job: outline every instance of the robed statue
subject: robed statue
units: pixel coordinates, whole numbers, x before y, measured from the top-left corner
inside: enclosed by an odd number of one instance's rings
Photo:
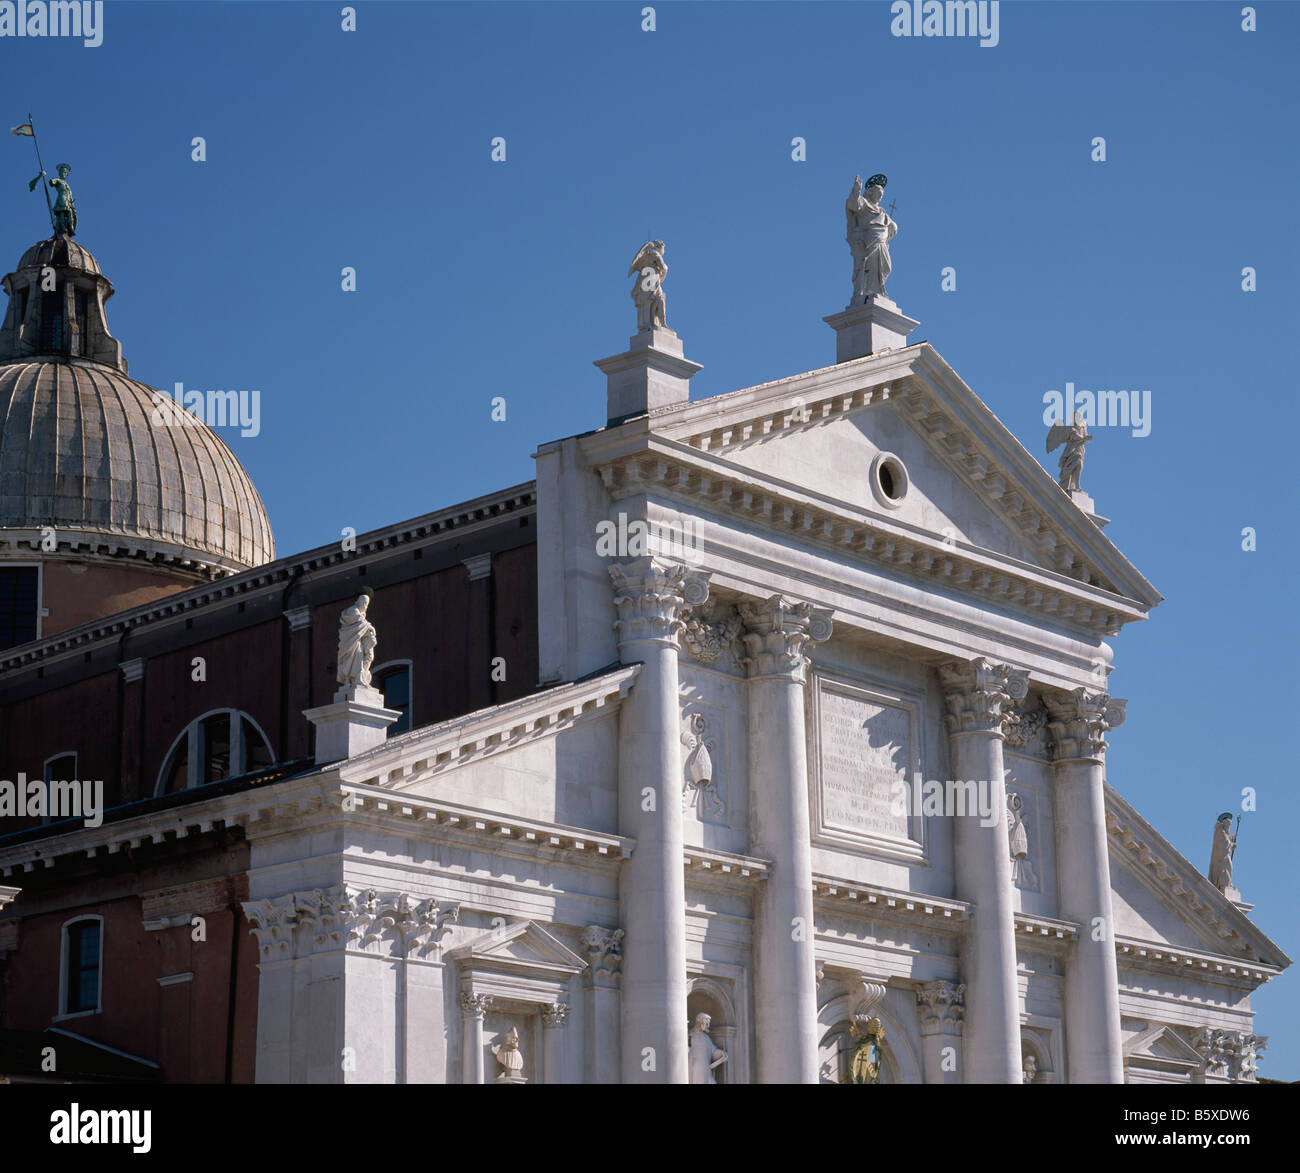
[[[1224,812],[1219,815],[1214,829],[1211,858],[1208,876],[1218,889],[1226,895],[1233,886],[1233,856],[1235,852],[1236,836],[1232,832],[1232,812]]]
[[[667,273],[667,266],[664,257],[664,241],[654,239],[642,246],[629,269],[628,276],[635,275],[631,296],[637,308],[637,332],[646,332],[657,326],[666,329],[666,300],[662,290],[662,285]]]
[[[874,297],[887,297],[885,284],[892,268],[889,243],[898,232],[897,225],[880,205],[888,178],[882,174],[875,174],[867,180],[865,187],[860,176],[856,176],[846,204],[847,236],[853,263],[853,282],[850,308],[866,304]]]
[[[850,1033],[855,1046],[848,1075],[848,1082],[855,1084],[878,1084],[882,1063],[882,1051],[885,1032],[880,1019],[857,1013],[853,1018]]]
[[[729,1059],[725,1051],[715,1046],[708,1033],[711,1026],[711,1016],[706,1013],[698,1013],[695,1018],[689,1041],[689,1082],[693,1084],[716,1084],[714,1070]]]
[[[340,622],[337,673],[337,682],[344,687],[369,686],[371,681],[371,670],[377,642],[376,628],[367,620],[367,612],[372,593],[367,587],[354,604],[343,611]]]
[[[1084,460],[1084,447],[1091,439],[1082,413],[1076,411],[1072,424],[1058,423],[1051,425],[1047,439],[1047,450],[1049,454],[1063,444],[1064,449],[1059,461],[1059,485],[1067,492],[1079,491]]]

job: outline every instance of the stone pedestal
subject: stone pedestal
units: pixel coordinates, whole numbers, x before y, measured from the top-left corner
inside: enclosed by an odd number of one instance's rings
[[[386,709],[383,704],[383,694],[371,686],[357,685],[340,688],[335,694],[333,704],[303,711],[304,715],[315,727],[315,762],[321,765],[348,759],[384,743],[388,726],[401,716],[400,711]]]
[[[818,1083],[818,1037],[805,709],[806,649],[807,643],[828,639],[832,629],[831,613],[774,596],[763,603],[740,605],[748,682],[751,850],[774,865],[756,897],[753,941],[757,1080],[762,1083]]]
[[[620,912],[626,935],[623,941],[622,1067],[624,1083],[688,1083],[684,846],[682,825],[678,640],[683,606],[703,604],[708,594],[708,575],[645,558],[610,568],[618,617],[615,624],[623,664],[641,663],[640,675],[620,708],[618,832],[635,839],[635,846],[620,875]]]
[[[1086,492],[1082,490],[1071,490],[1069,495],[1074,503],[1100,528],[1104,528],[1109,522],[1109,518],[1103,517],[1096,513],[1094,499]]]
[[[841,363],[906,346],[908,334],[919,325],[919,321],[908,317],[887,297],[879,296],[870,300],[864,305],[852,307],[823,319],[836,331],[836,362]]]
[[[675,332],[665,327],[655,327],[630,337],[628,351],[594,362],[607,375],[607,418],[610,426],[644,414],[651,410],[689,401],[689,379],[701,369],[700,365],[684,358],[682,342]]]
[[[1014,909],[1003,758],[1003,718],[1012,701],[1022,699],[1028,691],[1027,675],[981,659],[939,667],[946,703],[952,780],[974,785],[994,817],[988,826],[977,812],[952,813],[957,896],[975,906],[962,939],[961,967],[965,983],[966,1082],[1020,1084],[1022,1080]]]
[[[1071,1083],[1123,1083],[1124,1075],[1104,793],[1105,732],[1123,722],[1125,702],[1081,688],[1067,694],[1048,694],[1043,697],[1049,713],[1049,753],[1053,760],[1053,785],[1060,916],[1079,924],[1079,935],[1067,958],[1065,970],[1065,1016],[1068,1078]]]

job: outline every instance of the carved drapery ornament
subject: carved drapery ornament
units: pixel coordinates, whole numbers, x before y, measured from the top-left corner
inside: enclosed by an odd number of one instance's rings
[[[244,903],[243,910],[249,920],[263,960],[290,959],[339,949],[368,950],[385,940],[392,942],[396,956],[420,958],[441,953],[441,941],[459,916],[459,905],[431,900],[415,901],[406,893],[380,893],[373,889],[357,890],[341,885],[292,893],[276,898]]]
[[[1043,696],[1049,715],[1049,755],[1053,760],[1100,759],[1106,751],[1105,732],[1124,724],[1127,701],[1081,687],[1069,693],[1048,693]]]
[[[716,775],[712,754],[717,748],[716,740],[709,735],[707,719],[699,712],[687,715],[685,728],[680,739],[688,751],[683,767],[683,788],[682,797],[683,811],[695,807],[698,818],[702,819],[709,815],[725,816],[725,804],[722,793],[722,787]]]
[[[934,1034],[959,1034],[964,1018],[965,985],[942,980],[921,984],[915,992],[920,1022],[920,1033],[924,1036]]]
[[[1006,729],[1012,702],[1024,699],[1028,693],[1028,675],[1005,664],[995,664],[981,657],[967,663],[959,661],[941,665],[938,670],[948,712],[944,719],[948,733],[982,732],[1002,735]]]
[[[609,570],[614,590],[614,600],[618,615],[615,625],[619,643],[643,640],[655,640],[674,643],[684,624],[681,617],[685,605],[700,605],[708,598],[709,574],[678,564],[663,564],[650,557],[632,562],[612,565]]]
[[[808,659],[804,651],[809,643],[822,642],[830,637],[833,628],[832,611],[813,607],[809,602],[795,602],[776,594],[761,602],[742,602],[737,609],[745,628],[741,638],[745,652],[742,662],[750,678],[769,676],[786,676],[799,683],[805,682]]]

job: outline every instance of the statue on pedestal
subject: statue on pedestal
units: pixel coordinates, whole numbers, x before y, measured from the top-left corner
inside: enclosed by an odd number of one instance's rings
[[[888,180],[884,174],[875,174],[868,179],[865,188],[861,176],[856,176],[851,193],[846,202],[847,236],[853,262],[853,285],[849,308],[866,304],[875,297],[887,297],[885,283],[892,269],[889,244],[898,231],[897,225],[885,210],[878,206]]]
[[[1218,889],[1235,900],[1239,895],[1233,884],[1233,857],[1235,850],[1237,836],[1232,833],[1232,812],[1223,812],[1217,818],[1213,837],[1212,852],[1208,876]]]
[[[698,1013],[695,1018],[689,1042],[689,1065],[690,1083],[695,1084],[716,1084],[714,1069],[728,1061],[728,1054],[715,1046],[708,1034],[711,1024],[711,1016],[706,1013]]]
[[[371,678],[370,668],[373,662],[377,640],[376,628],[367,619],[367,609],[374,592],[366,586],[353,605],[344,610],[341,617],[337,661],[337,682],[343,687],[370,686]]]
[[[1079,491],[1084,458],[1084,447],[1091,439],[1082,413],[1076,412],[1072,424],[1056,423],[1051,426],[1047,440],[1047,452],[1050,453],[1063,443],[1065,447],[1059,462],[1059,485],[1067,492]]]
[[[657,326],[666,329],[666,300],[662,290],[662,283],[666,277],[667,267],[664,257],[664,241],[654,239],[642,246],[630,267],[628,275],[635,275],[631,296],[637,308],[637,328],[639,332],[646,332]]]

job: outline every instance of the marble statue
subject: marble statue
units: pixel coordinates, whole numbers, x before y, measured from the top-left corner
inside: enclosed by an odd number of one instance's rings
[[[526,1078],[522,1075],[524,1059],[519,1048],[519,1037],[517,1029],[513,1025],[506,1035],[503,1043],[494,1045],[490,1049],[503,1070],[497,1077],[497,1082],[510,1083],[524,1083]]]
[[[667,273],[667,266],[664,257],[664,241],[654,240],[643,245],[630,267],[628,275],[635,275],[631,296],[637,308],[637,328],[639,332],[649,331],[657,326],[666,329],[666,300],[662,290],[662,285]]]
[[[1031,1084],[1035,1082],[1037,1071],[1036,1057],[1032,1054],[1025,1054],[1023,1058],[1023,1084]]]
[[[888,178],[882,174],[875,174],[867,180],[865,191],[861,177],[856,175],[851,193],[846,202],[847,236],[853,263],[853,282],[850,308],[866,304],[873,298],[886,296],[885,283],[892,269],[889,244],[897,233],[897,225],[879,205]]]
[[[726,1052],[716,1047],[708,1034],[711,1024],[711,1016],[706,1013],[698,1013],[695,1018],[689,1041],[689,1075],[691,1084],[717,1084],[713,1073],[716,1068],[729,1060]]]
[[[337,671],[337,681],[342,687],[370,686],[372,666],[377,641],[376,630],[366,617],[372,594],[369,588],[365,587],[353,605],[343,611],[340,622]]]
[[[66,179],[70,171],[70,166],[64,162],[56,166],[57,177],[49,180],[49,184],[57,193],[52,209],[56,234],[74,237],[77,224],[77,217],[74,199]]]
[[[1088,434],[1082,413],[1076,412],[1072,424],[1056,423],[1051,426],[1047,439],[1047,452],[1050,453],[1064,443],[1065,449],[1060,458],[1059,465],[1060,470],[1059,481],[1061,488],[1068,492],[1079,491],[1084,458],[1084,446],[1093,438]]]
[[[1024,801],[1021,795],[1014,792],[1007,792],[1007,818],[1013,882],[1018,885],[1032,888],[1036,886],[1031,866],[1028,859],[1028,838],[1023,816]]]
[[[1236,835],[1232,833],[1232,812],[1224,812],[1219,815],[1214,829],[1211,859],[1208,876],[1218,889],[1226,895],[1233,886],[1233,859],[1236,843]]]

